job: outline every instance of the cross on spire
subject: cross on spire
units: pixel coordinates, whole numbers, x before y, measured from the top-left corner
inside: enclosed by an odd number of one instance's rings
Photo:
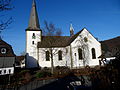
[[[70,36],[73,36],[74,34],[74,29],[71,23],[70,26]]]

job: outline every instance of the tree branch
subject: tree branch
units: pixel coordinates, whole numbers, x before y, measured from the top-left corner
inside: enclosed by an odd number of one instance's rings
[[[14,7],[11,6],[11,0],[0,0],[0,12],[3,11],[8,10],[10,10]]]
[[[10,18],[6,21],[3,22],[2,20],[0,23],[0,31],[1,31],[7,28],[9,24],[11,24],[13,21],[12,17]]]

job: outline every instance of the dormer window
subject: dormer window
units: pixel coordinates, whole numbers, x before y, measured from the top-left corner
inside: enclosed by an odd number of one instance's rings
[[[32,38],[32,39],[36,39],[35,33],[33,33]]]
[[[2,74],[2,70],[0,70],[0,74]]]
[[[2,54],[6,54],[6,48],[2,48],[1,51]]]
[[[6,70],[4,70],[4,74],[6,74]]]

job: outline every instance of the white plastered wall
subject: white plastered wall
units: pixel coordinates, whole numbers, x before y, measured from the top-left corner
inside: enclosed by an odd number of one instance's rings
[[[63,47],[61,48],[56,48],[52,49],[53,54],[53,58],[54,66],[66,66],[70,67],[70,58],[69,51],[69,47]],[[46,61],[46,56],[45,52],[50,50],[48,49],[50,48],[39,48],[39,63],[40,67],[51,67],[51,59],[50,57],[50,61]],[[58,60],[58,51],[61,50],[62,52],[62,60]]]
[[[0,75],[2,75],[13,74],[14,72],[14,67],[9,67],[7,68],[0,68],[0,73],[1,71]]]
[[[26,67],[29,68],[33,68],[38,66],[37,61],[38,61],[37,48],[37,43],[41,41],[41,31],[26,31]],[[35,36],[37,37],[34,39],[32,37],[34,32]],[[34,40],[34,44],[32,43]]]
[[[99,65],[99,59],[98,58],[101,54],[101,44],[88,32],[85,28],[78,36],[71,44],[72,50],[73,63],[73,67],[77,67],[89,65],[90,66],[94,66]],[[84,59],[86,60],[82,61],[84,60],[79,60],[78,55],[78,48],[81,48],[83,51],[84,55],[85,55]],[[96,52],[96,59],[92,59],[92,54],[91,49],[94,48]],[[86,37],[88,41],[86,42],[84,42],[84,38]],[[82,48],[83,48],[85,49],[83,50]],[[76,56],[75,54],[76,52]]]

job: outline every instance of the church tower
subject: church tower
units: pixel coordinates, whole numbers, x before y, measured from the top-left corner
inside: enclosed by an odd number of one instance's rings
[[[26,67],[29,68],[33,68],[38,67],[38,56],[37,51],[38,53],[37,44],[38,42],[42,42],[41,41],[42,32],[40,28],[38,16],[36,8],[36,4],[35,0],[33,0],[31,12],[29,22],[28,28],[26,30]]]

